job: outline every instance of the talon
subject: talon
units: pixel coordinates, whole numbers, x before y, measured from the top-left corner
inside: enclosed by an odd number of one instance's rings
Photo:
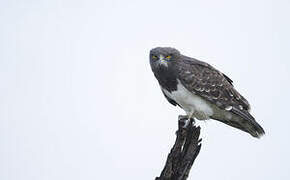
[[[194,118],[190,118],[192,119],[190,121],[192,126],[195,126],[196,122]]]

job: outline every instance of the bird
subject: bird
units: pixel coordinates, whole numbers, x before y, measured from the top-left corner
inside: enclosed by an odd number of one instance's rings
[[[186,118],[188,123],[190,119],[205,120],[213,119],[248,133],[254,137],[259,138],[265,134],[264,130],[250,113],[251,108],[249,102],[234,88],[232,80],[226,75],[207,63],[181,54],[177,49],[170,47],[157,47],[150,50],[150,65],[154,75],[158,81],[163,94],[171,105],[178,106],[184,110],[186,114],[185,116],[180,116],[179,120]]]

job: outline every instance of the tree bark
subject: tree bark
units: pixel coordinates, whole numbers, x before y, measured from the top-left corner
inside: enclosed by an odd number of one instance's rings
[[[178,121],[178,130],[176,133],[176,141],[169,154],[164,168],[161,173],[160,177],[156,177],[155,180],[186,180],[188,176],[193,163],[200,151],[201,145],[201,139],[199,139],[200,133],[200,127],[195,126],[192,122],[195,120],[191,119],[190,122],[187,127],[184,128],[183,125],[184,123],[182,121]]]

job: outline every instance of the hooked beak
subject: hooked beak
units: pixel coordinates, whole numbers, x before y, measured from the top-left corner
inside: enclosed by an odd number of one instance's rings
[[[165,59],[166,58],[162,55],[159,56],[159,61],[160,65],[163,65],[167,67],[168,66],[167,62],[168,63]]]
[[[165,56],[161,55],[160,54],[159,59],[162,63],[163,62],[165,61],[164,57]]]

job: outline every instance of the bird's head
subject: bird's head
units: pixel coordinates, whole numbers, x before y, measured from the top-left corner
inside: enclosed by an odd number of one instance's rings
[[[169,67],[172,62],[176,61],[179,57],[180,56],[180,52],[174,48],[168,47],[159,47],[152,49],[150,52],[150,63],[152,68],[155,69],[153,68],[165,67]]]

